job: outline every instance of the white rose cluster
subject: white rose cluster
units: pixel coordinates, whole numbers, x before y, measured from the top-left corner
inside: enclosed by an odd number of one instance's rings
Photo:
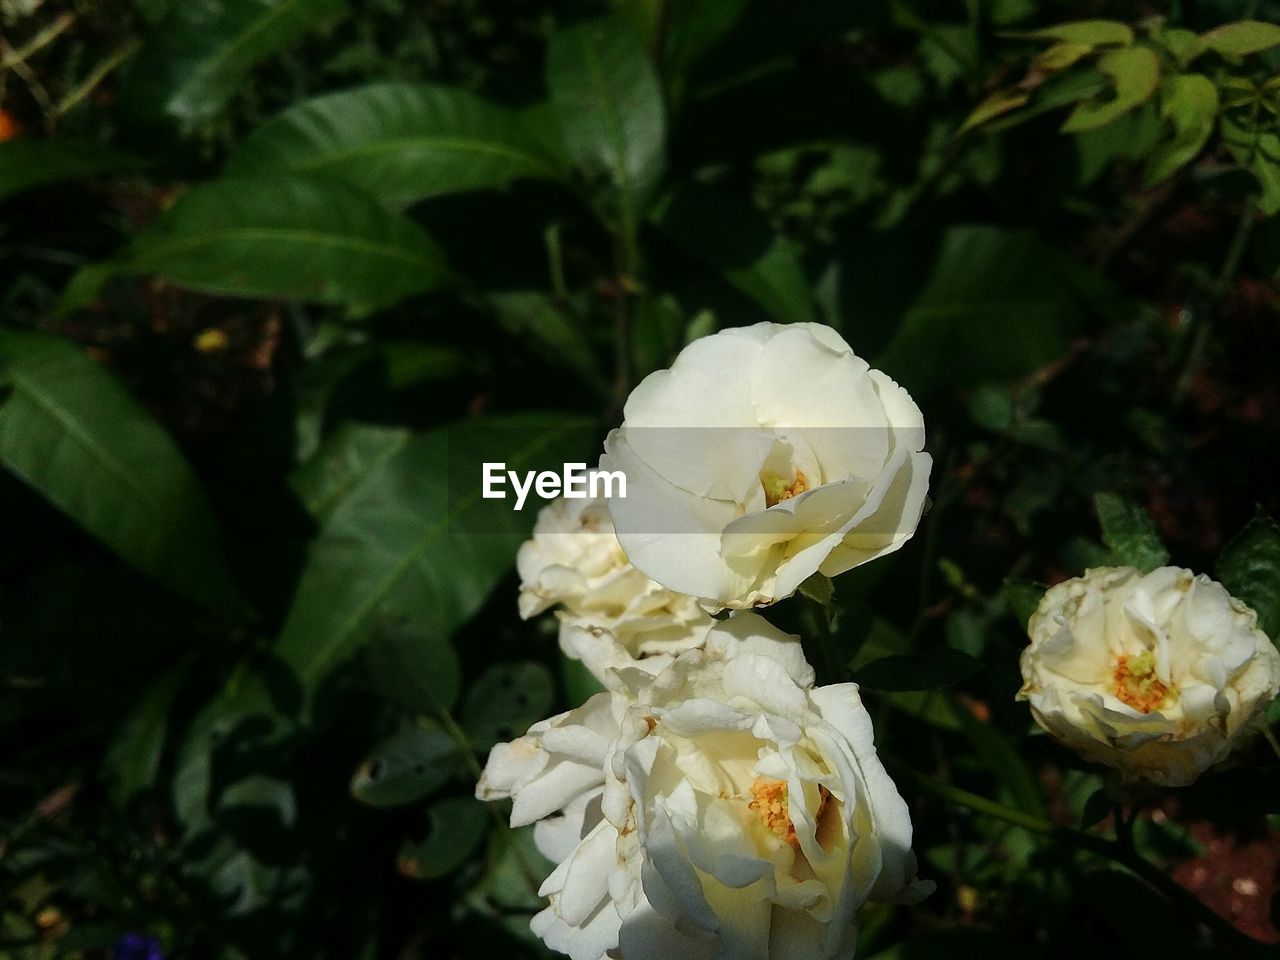
[[[1242,735],[1251,732],[1280,688],[1280,652],[1257,626],[1256,615],[1210,578],[1176,567],[1162,567],[1144,575],[1133,567],[1103,567],[1049,588],[1029,624],[1030,644],[1020,657],[1024,683],[1018,698],[1029,701],[1034,718],[1049,733],[1090,760],[1117,769],[1123,778],[1174,786],[1188,785],[1207,769],[1227,757]]]
[[[613,532],[607,501],[598,498],[568,499],[562,497],[541,510],[531,539],[522,545],[516,557],[520,578],[519,611],[522,618],[530,618],[558,606],[560,646],[567,656],[582,661],[600,682],[611,682],[610,668],[641,662],[649,670],[659,669],[676,653],[701,645],[713,620],[694,598],[669,591],[633,567]]]
[[[766,605],[791,595],[815,571],[831,577],[901,547],[915,530],[925,502],[932,458],[924,451],[924,420],[907,391],[857,356],[835,331],[817,323],[763,324],[728,329],[688,344],[669,369],[650,374],[627,398],[622,426],[609,434],[600,467],[627,475],[627,495],[610,502],[613,521],[625,554],[638,569],[670,589],[704,599],[719,607],[743,608]]]
[[[494,747],[476,792],[482,799],[512,798],[512,825],[534,824],[539,848],[558,865],[540,889],[550,903],[531,923],[550,947],[578,960],[644,960],[736,958],[846,958],[852,955],[857,910],[865,901],[916,902],[932,889],[917,879],[909,811],[876,755],[871,722],[853,683],[818,688],[796,638],[779,632],[757,615],[742,612],[710,629],[704,648],[682,652],[657,676],[630,666],[618,669],[618,683],[577,709],[533,726],[523,738]]]

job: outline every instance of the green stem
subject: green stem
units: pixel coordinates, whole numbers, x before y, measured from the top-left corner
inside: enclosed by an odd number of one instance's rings
[[[1269,726],[1264,725],[1262,729],[1263,735],[1275,753],[1278,759],[1280,757],[1280,741],[1278,741],[1274,733]]]
[[[1223,919],[1168,874],[1133,851],[1127,850],[1117,841],[1051,822],[1022,812],[958,787],[925,777],[897,762],[886,762],[893,777],[900,781],[908,781],[920,791],[981,814],[1021,828],[1036,835],[1096,854],[1126,868],[1195,920],[1212,930],[1222,944],[1234,946],[1241,956],[1252,957],[1273,956],[1269,948],[1245,934]]]

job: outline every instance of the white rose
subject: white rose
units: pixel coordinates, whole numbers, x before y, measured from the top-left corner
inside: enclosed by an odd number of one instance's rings
[[[1089,569],[1083,577],[1062,582],[1046,592],[1029,624],[1030,644],[1020,657],[1024,684],[1017,697],[1029,701],[1035,719],[1046,731],[1088,759],[1118,769],[1126,780],[1143,779],[1170,786],[1186,785],[1229,754],[1237,737],[1252,728],[1280,687],[1280,653],[1256,624],[1256,615],[1209,577],[1166,566],[1145,575],[1131,567]]]
[[[834,330],[821,324],[763,324],[726,330],[690,343],[669,369],[650,374],[627,398],[623,425],[609,434],[600,467],[626,473],[626,496],[612,499],[610,507],[618,538],[632,563],[663,586],[732,608],[766,604],[790,595],[813,572],[834,576],[900,547],[914,533],[925,502],[931,459],[923,451],[924,425],[919,409],[905,390],[857,356]]]
[[[710,630],[705,648],[684,653],[656,677],[635,668],[621,668],[615,692],[600,694],[581,709],[532,728],[528,736],[491,753],[478,796],[513,796],[513,825],[532,822],[554,807],[581,839],[571,853],[559,846],[559,864],[541,888],[550,903],[531,923],[549,946],[579,960],[623,957],[627,960],[711,960],[715,958],[846,958],[852,956],[857,910],[868,900],[915,903],[933,888],[916,879],[908,809],[876,756],[870,721],[853,683],[817,688],[798,643],[753,614],[740,614]],[[587,769],[603,759],[598,778]]]
[[[673,654],[700,645],[713,621],[694,598],[665,589],[631,565],[617,540],[605,500],[560,498],[540,510],[532,538],[523,544],[517,553],[517,568],[521,578],[519,612],[525,620],[558,604],[561,623],[559,637],[562,650],[571,658],[581,660],[600,681],[609,682],[609,670],[641,659],[652,673],[669,662]]]

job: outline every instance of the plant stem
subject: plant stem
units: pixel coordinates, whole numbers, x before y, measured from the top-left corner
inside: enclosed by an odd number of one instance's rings
[[[1270,949],[1242,932],[1222,918],[1164,871],[1117,841],[1058,824],[1009,808],[1002,804],[958,787],[923,776],[899,763],[885,761],[896,781],[908,781],[920,791],[981,814],[1022,828],[1034,834],[1104,857],[1125,868],[1163,895],[1186,914],[1211,930],[1222,945],[1235,947],[1240,956],[1253,957],[1272,956]]]

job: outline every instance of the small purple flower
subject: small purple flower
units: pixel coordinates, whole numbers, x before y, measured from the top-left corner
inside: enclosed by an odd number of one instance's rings
[[[113,947],[112,960],[165,960],[159,941],[153,937],[132,933],[128,933],[121,937]]]

